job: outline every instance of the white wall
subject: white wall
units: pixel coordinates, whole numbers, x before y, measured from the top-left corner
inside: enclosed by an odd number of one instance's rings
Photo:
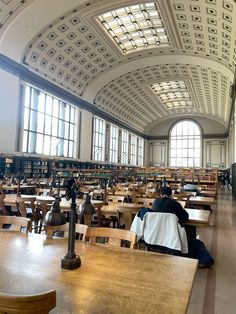
[[[205,139],[204,142],[203,149],[204,147],[203,153],[204,151],[203,162],[203,167],[220,168],[226,168],[227,165],[226,160],[226,138],[225,140],[219,139]]]
[[[197,122],[201,127],[204,135],[217,134],[224,134],[226,131],[225,127],[221,124],[217,122],[207,118],[197,117],[189,117],[190,120],[191,119]],[[189,119],[188,118],[188,117],[180,117],[178,118],[174,118],[163,121],[151,127],[148,133],[149,136],[168,136],[171,126],[177,121],[183,118]]]
[[[150,166],[159,166],[164,167],[168,165],[168,157],[167,153],[168,145],[168,141],[166,140],[156,140],[154,141],[150,141]]]
[[[19,105],[19,79],[13,75],[0,69],[0,153],[14,153],[16,150],[16,143],[18,130],[17,129],[18,121]]]

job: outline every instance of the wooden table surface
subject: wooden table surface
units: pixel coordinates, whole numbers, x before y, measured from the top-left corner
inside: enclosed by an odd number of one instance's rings
[[[215,198],[216,194],[216,189],[215,191],[211,190],[213,191],[209,190],[201,190],[200,195],[200,196],[204,196],[211,197]]]
[[[193,209],[189,208],[185,208],[189,215],[189,218],[186,224],[191,225],[193,225],[197,227],[200,227],[209,225],[211,213],[209,210]],[[115,204],[104,205],[101,209],[101,214],[106,215],[104,216],[115,215],[117,214],[117,210],[120,206],[120,208],[124,207],[133,208],[134,212],[138,212],[139,208],[144,206],[138,204],[126,203],[128,204],[122,203],[124,204],[119,203],[119,205]]]
[[[75,270],[65,270],[60,268],[61,258],[67,253],[67,239],[47,239],[44,235],[34,234],[26,235],[22,233],[0,231],[0,268],[1,274],[0,291],[6,293],[29,294],[39,293],[51,289],[55,289],[57,294],[57,307],[49,313],[79,313],[107,313],[111,314],[128,313],[182,314],[186,313],[197,265],[197,260],[143,251],[133,250],[125,248],[114,248],[76,241],[75,252],[80,255],[82,266]]]
[[[18,186],[19,185],[9,185],[11,186],[6,185],[2,185],[2,189],[5,190],[14,191],[12,190],[17,190]],[[20,187],[20,189],[25,189],[23,190],[32,189],[36,189],[36,185],[25,185],[21,184]]]
[[[195,209],[189,208],[185,208],[189,215],[189,217],[188,221],[184,224],[196,226],[197,227],[208,226],[210,222],[211,212],[208,210]]]
[[[214,203],[215,201],[216,200],[212,197],[200,196],[192,196],[189,198],[189,202],[192,204],[206,205],[210,205]]]
[[[40,203],[40,201],[48,201],[49,203],[55,200],[55,198],[51,196],[35,195],[23,195],[22,193],[21,197],[28,198],[32,197],[36,197],[36,201]],[[15,206],[16,198],[17,197],[16,194],[7,194],[5,195],[4,204],[7,206]],[[68,201],[64,198],[61,199],[60,206],[61,210],[65,211],[69,211],[70,209],[70,207],[71,201]],[[99,200],[92,200],[92,202],[95,206],[98,205],[102,205],[103,203],[103,201]],[[79,205],[85,200],[81,199],[76,199],[77,205]]]

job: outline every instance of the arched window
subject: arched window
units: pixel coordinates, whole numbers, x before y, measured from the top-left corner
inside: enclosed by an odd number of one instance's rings
[[[201,157],[201,131],[199,126],[194,122],[190,120],[181,120],[175,124],[172,128],[170,132],[170,166],[183,167],[200,167],[201,160],[200,155]]]

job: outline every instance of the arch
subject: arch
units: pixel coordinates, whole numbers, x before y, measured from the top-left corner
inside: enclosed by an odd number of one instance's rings
[[[170,166],[179,167],[201,167],[202,141],[202,131],[200,125],[193,120],[189,119],[182,119],[175,123],[171,128],[169,134],[169,146],[170,148],[169,153],[170,159],[169,157],[169,162]]]

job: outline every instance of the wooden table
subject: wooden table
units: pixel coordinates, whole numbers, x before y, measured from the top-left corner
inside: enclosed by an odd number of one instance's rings
[[[196,209],[186,208],[184,209],[189,213],[189,217],[188,221],[184,224],[188,225],[192,225],[197,227],[201,227],[208,226],[210,222],[210,220],[211,212],[207,210]]]
[[[29,294],[39,293],[51,289],[55,289],[57,294],[57,307],[51,313],[81,313],[86,314],[91,313],[139,313],[182,314],[186,313],[197,265],[197,260],[124,248],[114,248],[76,241],[75,252],[80,254],[82,266],[75,270],[65,270],[60,268],[61,259],[67,251],[67,239],[47,239],[44,235],[18,233],[6,231],[0,231],[0,270],[1,274],[0,291],[6,293]]]
[[[212,197],[198,196],[191,196],[189,199],[190,204],[206,205],[212,205],[215,201],[216,200]]]
[[[216,194],[216,189],[215,191],[211,190],[201,190],[200,195],[200,196],[204,196],[211,197],[215,198]]]
[[[198,227],[206,226],[209,225],[211,212],[207,210],[195,209],[185,208],[189,215],[189,219],[186,223],[186,224],[191,225]],[[113,216],[117,214],[117,210],[120,206],[120,208],[124,207],[133,208],[134,212],[138,212],[139,208],[144,206],[138,204],[126,203],[128,204],[122,203],[124,204],[118,203],[120,204],[116,204],[104,205],[101,209],[101,214],[105,215],[106,216]]]
[[[2,188],[5,192],[6,190],[9,191],[17,191],[18,187],[18,185],[13,185],[7,186],[9,185],[3,185]],[[36,189],[36,185],[25,185],[21,184],[20,186],[20,190],[29,190],[31,191]]]
[[[36,197],[36,201],[40,203],[40,201],[48,201],[49,204],[51,204],[51,202],[55,200],[55,198],[51,196],[35,195],[23,195],[22,193],[21,197],[26,198]],[[6,194],[6,196],[4,200],[4,204],[7,206],[15,206],[16,204],[16,194]],[[67,201],[66,198],[62,198],[60,203],[60,207],[62,211],[70,211],[70,207],[71,201]],[[91,200],[92,204],[94,204],[95,208],[97,206],[101,206],[103,205],[103,201],[99,200]],[[78,206],[85,201],[82,199],[76,199],[76,202]]]

